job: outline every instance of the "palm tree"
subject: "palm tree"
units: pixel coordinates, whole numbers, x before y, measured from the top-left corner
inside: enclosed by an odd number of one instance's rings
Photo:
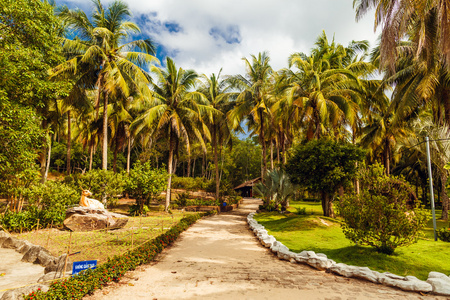
[[[75,85],[82,89],[97,87],[97,93],[96,105],[97,109],[103,99],[103,133],[102,156],[102,168],[107,170],[108,128],[108,104],[110,98],[127,98],[131,92],[136,90],[147,97],[151,96],[147,86],[151,80],[149,76],[142,68],[155,61],[153,43],[149,40],[137,40],[122,44],[131,34],[140,32],[139,27],[135,24],[126,20],[131,16],[127,5],[119,0],[113,1],[106,11],[99,0],[93,0],[95,8],[92,14],[92,23],[82,10],[70,10],[65,7],[60,10],[59,15],[68,29],[73,29],[77,37],[72,40],[65,38],[63,44],[68,60],[54,69],[51,75],[71,78],[76,81]]]
[[[171,58],[167,57],[165,70],[155,67],[150,68],[153,74],[158,79],[156,83],[151,83],[153,93],[153,99],[147,101],[147,105],[131,126],[133,131],[138,133],[144,129],[148,130],[149,134],[155,139],[167,137],[169,146],[168,169],[169,176],[166,195],[165,210],[168,211],[171,197],[171,184],[174,166],[174,155],[177,155],[180,147],[180,143],[183,143],[189,154],[190,150],[191,141],[194,137],[200,142],[205,152],[206,146],[203,137],[204,133],[209,139],[209,132],[202,120],[202,114],[206,112],[210,113],[213,111],[208,106],[207,100],[201,93],[193,91],[198,76],[193,70],[184,70],[180,67],[177,71],[175,64]]]
[[[209,78],[205,75],[203,75],[204,83],[199,87],[199,92],[206,96],[210,104],[210,106],[219,113],[212,115],[212,120],[205,120],[209,127],[211,134],[211,140],[214,153],[215,176],[216,186],[216,199],[219,199],[220,182],[218,152],[219,145],[223,145],[225,141],[231,142],[231,134],[228,122],[226,118],[227,111],[230,111],[232,103],[229,101],[231,94],[226,92],[227,90],[227,84],[226,80],[221,80],[220,77],[221,70],[218,75],[212,74]]]
[[[433,58],[428,54],[434,52],[439,53],[439,57],[448,67],[450,62],[450,7],[446,1],[434,0],[416,0],[412,1],[394,0],[354,0],[353,4],[356,9],[356,19],[358,20],[370,10],[375,8],[375,28],[382,25],[381,46],[381,67],[389,66],[393,71],[397,56],[398,46],[404,36],[409,36],[411,40],[416,46],[415,56],[425,58],[425,62],[432,62]]]
[[[366,92],[362,83],[362,79],[374,70],[373,66],[363,61],[364,56],[358,58],[357,50],[366,48],[367,42],[353,42],[346,48],[334,42],[329,43],[324,32],[316,42],[316,47],[309,56],[303,53],[296,53],[290,56],[290,67],[294,66],[299,70],[296,72],[285,70],[289,77],[290,85],[287,94],[288,105],[292,106],[301,111],[303,123],[307,125],[306,136],[308,140],[326,135],[337,134],[337,129],[346,125],[354,126],[359,109],[359,105]]]
[[[236,99],[236,107],[228,113],[228,117],[234,129],[239,128],[243,118],[247,118],[247,127],[257,126],[259,141],[262,147],[261,177],[264,178],[267,169],[266,154],[266,143],[265,134],[266,130],[265,125],[266,119],[269,114],[268,94],[271,86],[271,76],[273,71],[269,64],[270,59],[267,52],[258,53],[258,57],[251,55],[252,59],[251,64],[248,59],[243,58],[247,69],[246,76],[239,75],[231,77],[228,80],[232,88],[238,88],[240,91]]]

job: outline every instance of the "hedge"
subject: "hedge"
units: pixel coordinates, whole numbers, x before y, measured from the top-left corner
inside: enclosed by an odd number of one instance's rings
[[[133,270],[139,265],[146,264],[152,261],[158,253],[176,240],[180,234],[199,219],[207,215],[216,214],[215,210],[210,212],[200,213],[189,215],[180,220],[180,222],[164,233],[152,240],[122,255],[114,257],[94,270],[90,269],[82,272],[78,275],[52,283],[49,290],[45,293],[39,290],[28,295],[23,298],[27,300],[36,299],[80,299],[89,294],[113,281],[118,282],[127,271]]]

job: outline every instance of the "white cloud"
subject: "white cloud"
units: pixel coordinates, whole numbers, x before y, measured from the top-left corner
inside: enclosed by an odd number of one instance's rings
[[[210,0],[155,0],[151,1],[133,0],[125,0],[138,21],[144,14],[149,21],[139,24],[144,33],[148,35],[159,44],[163,45],[178,66],[205,74],[216,73],[223,67],[223,74],[235,74],[245,72],[241,58],[264,51],[270,52],[272,67],[276,70],[287,66],[287,60],[290,54],[297,52],[309,53],[318,35],[324,30],[331,41],[334,34],[337,42],[347,45],[351,40],[368,39],[373,47],[377,38],[373,31],[373,13],[369,13],[364,19],[356,23],[351,0],[228,0],[224,1]],[[169,32],[165,24],[179,24],[179,32]],[[76,4],[83,4],[84,9],[86,0],[78,0]],[[105,6],[112,1],[104,1]]]

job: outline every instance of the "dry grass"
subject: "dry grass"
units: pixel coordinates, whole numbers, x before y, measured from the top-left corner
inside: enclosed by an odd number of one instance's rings
[[[188,213],[179,211],[174,211],[172,215],[164,212],[151,212],[145,217],[130,217],[128,223],[124,228],[116,230],[102,230],[87,232],[71,232],[67,230],[51,229],[44,229],[36,231],[13,235],[20,239],[25,239],[34,244],[42,246],[49,250],[55,257],[65,253],[70,252],[72,261],[97,260],[99,264],[106,262],[109,257],[121,254],[156,237],[169,229]],[[120,209],[114,211],[120,211]]]

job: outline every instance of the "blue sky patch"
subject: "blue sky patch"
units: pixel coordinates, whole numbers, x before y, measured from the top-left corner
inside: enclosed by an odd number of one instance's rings
[[[216,26],[211,28],[209,32],[210,35],[216,40],[224,40],[226,43],[231,44],[238,44],[240,43],[242,39],[240,33],[239,26],[235,25],[230,25],[223,28]]]

